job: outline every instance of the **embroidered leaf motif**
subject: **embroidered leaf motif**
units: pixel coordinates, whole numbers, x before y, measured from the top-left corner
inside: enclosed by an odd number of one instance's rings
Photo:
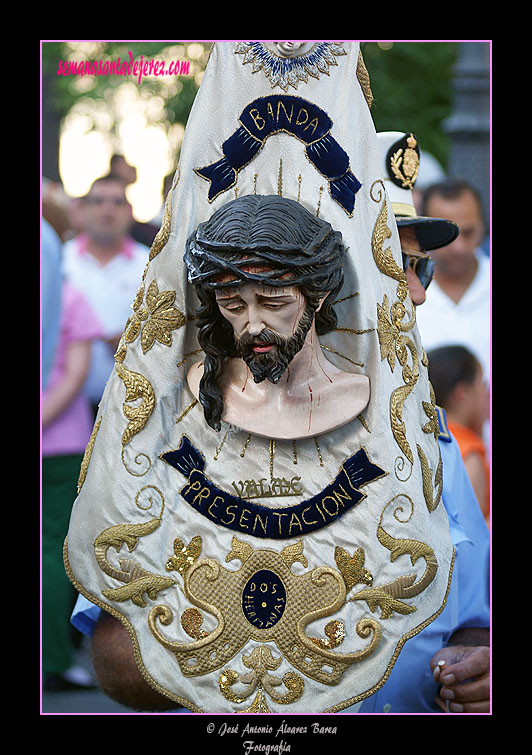
[[[395,343],[399,333],[398,328],[392,324],[391,320],[388,314],[388,299],[385,294],[382,306],[377,303],[378,325],[377,330],[379,339],[381,360],[387,359],[391,370],[393,371],[395,364]]]
[[[149,574],[117,588],[102,590],[102,594],[110,600],[121,602],[131,599],[134,604],[142,607],[146,607],[146,602],[143,596],[144,591],[153,601],[157,597],[157,593],[162,590],[175,584],[174,580],[169,577],[161,576],[153,574]]]
[[[416,579],[415,575],[407,575],[379,588],[371,588],[363,590],[352,597],[351,600],[365,600],[370,610],[374,613],[379,607],[381,610],[381,618],[384,619],[390,618],[394,612],[406,615],[416,611],[416,608],[405,603],[397,599],[395,593],[399,591],[399,586],[403,589],[410,586]]]

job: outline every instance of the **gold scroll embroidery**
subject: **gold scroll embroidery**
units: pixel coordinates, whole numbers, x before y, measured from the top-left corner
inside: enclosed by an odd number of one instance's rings
[[[94,552],[97,563],[104,573],[124,584],[120,587],[102,590],[103,596],[109,600],[121,602],[131,600],[136,606],[146,607],[145,592],[153,601],[160,591],[176,584],[175,580],[170,577],[156,574],[149,572],[132,559],[119,559],[119,570],[111,564],[107,557],[108,548],[113,547],[118,553],[125,542],[130,552],[136,548],[139,538],[149,535],[157,529],[160,525],[164,508],[164,499],[159,490],[162,500],[161,515],[146,522],[134,524],[118,524],[104,530],[94,541]]]
[[[411,508],[405,519],[399,519],[399,512],[403,512],[403,507],[399,504],[394,512],[394,518],[401,523],[407,523],[414,513],[414,505],[412,499],[405,494],[400,494],[392,499],[384,508],[381,514],[377,531],[377,537],[382,546],[390,552],[390,561],[396,561],[400,556],[409,555],[413,567],[421,557],[425,562],[425,571],[418,582],[416,574],[402,575],[386,584],[361,590],[352,596],[349,600],[364,600],[373,613],[380,607],[382,620],[387,619],[395,612],[402,614],[408,614],[415,611],[416,607],[403,602],[418,595],[426,589],[435,577],[438,567],[438,563],[433,549],[425,543],[411,539],[396,538],[387,533],[382,524],[383,517],[386,510],[394,501],[402,497],[408,500]]]
[[[142,430],[148,421],[155,407],[155,397],[153,389],[150,383],[145,377],[138,373],[128,370],[119,363],[115,363],[115,368],[118,374],[124,383],[126,390],[125,402],[123,405],[123,412],[129,422],[122,436],[122,445],[124,446],[128,444],[133,436]],[[128,403],[138,399],[142,399],[142,403],[138,406],[129,406]]]
[[[360,651],[344,654],[333,653],[330,649],[316,645],[305,633],[305,627],[312,622],[335,613],[345,602],[346,589],[341,573],[329,567],[318,567],[299,575],[293,573],[290,566],[297,561],[306,566],[302,542],[285,547],[281,553],[268,549],[258,549],[233,537],[232,549],[225,560],[240,559],[241,569],[229,571],[211,558],[198,558],[184,573],[184,594],[193,606],[206,611],[217,619],[217,626],[203,638],[191,643],[184,643],[173,640],[162,633],[159,625],[169,626],[174,618],[171,609],[164,605],[156,606],[151,610],[148,618],[150,629],[158,641],[174,654],[183,674],[187,676],[198,676],[211,672],[224,665],[250,640],[274,642],[284,658],[299,671],[321,683],[336,685],[348,667],[369,657],[378,647],[382,633],[378,622],[371,618],[360,619],[356,627],[357,634],[370,642]],[[283,585],[290,611],[284,613],[282,619],[265,628],[261,628],[247,620],[242,607],[243,588],[256,573],[268,569]]]
[[[236,693],[230,688],[237,683],[239,675],[233,670],[227,668],[219,677],[219,688],[225,698],[235,703],[242,703],[258,689],[253,705],[242,713],[257,711],[269,712],[265,697],[266,692],[274,701],[285,705],[293,702],[300,698],[304,689],[304,683],[301,677],[291,671],[286,673],[281,679],[268,673],[279,668],[283,658],[274,658],[270,648],[262,644],[254,649],[249,655],[243,655],[242,662],[251,672],[241,676],[240,681],[248,685],[246,690],[240,693]],[[277,689],[282,682],[288,691],[280,695]]]

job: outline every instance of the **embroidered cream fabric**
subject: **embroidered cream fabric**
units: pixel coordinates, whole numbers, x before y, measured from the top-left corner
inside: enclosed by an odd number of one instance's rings
[[[347,54],[337,56],[325,75],[298,82],[297,96],[326,112],[332,121],[331,135],[348,156],[350,169],[361,183],[351,212],[331,195],[330,178],[319,173],[282,117],[289,117],[289,101],[277,113],[280,122],[251,162],[237,170],[235,184],[208,201],[209,182],[195,171],[222,158],[222,144],[239,126],[238,116],[252,101],[272,94],[269,80],[243,64],[235,43],[215,43],[204,78],[189,118],[178,171],[166,207],[164,223],[152,250],[99,411],[95,431],[85,458],[65,549],[66,573],[80,592],[121,620],[128,629],[141,673],[154,688],[195,712],[334,712],[360,701],[384,684],[404,643],[431,622],[444,607],[452,573],[453,551],[441,495],[442,478],[434,407],[413,308],[401,266],[398,235],[384,185],[374,129],[364,92],[357,78],[359,43],[342,43]],[[348,250],[344,287],[337,300],[338,329],[319,339],[326,358],[341,369],[369,376],[372,396],[363,415],[333,432],[298,441],[261,438],[224,422],[218,434],[204,422],[202,407],[187,387],[186,372],[201,357],[194,320],[196,300],[182,260],[186,237],[220,206],[237,195],[278,193],[300,202],[341,231]],[[361,499],[353,505],[354,487],[342,482],[329,489],[348,459],[361,449],[381,472],[360,487]],[[200,454],[203,483],[172,465],[163,456],[180,448],[184,438]],[[273,522],[280,536],[271,536]]]

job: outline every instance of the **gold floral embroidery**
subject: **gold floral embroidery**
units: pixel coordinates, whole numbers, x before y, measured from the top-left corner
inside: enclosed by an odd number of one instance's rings
[[[171,346],[172,341],[171,331],[185,325],[186,319],[183,313],[173,305],[176,295],[175,291],[167,291],[159,292],[156,282],[152,281],[146,295],[146,303],[150,317],[149,321],[143,326],[141,338],[141,346],[144,354],[148,351],[156,340],[163,345]]]
[[[390,305],[386,294],[381,305],[377,304],[378,331],[381,359],[386,359],[393,373],[396,358],[402,369],[403,385],[394,390],[390,398],[390,420],[393,435],[399,447],[412,465],[414,460],[413,454],[406,437],[406,428],[402,418],[402,412],[405,401],[413,389],[419,377],[419,360],[417,350],[412,340],[404,335],[415,326],[415,310],[412,305],[410,319],[406,322],[402,322],[407,313],[404,302],[407,297],[408,287],[405,273],[394,260],[390,247],[384,248],[385,241],[392,235],[387,223],[387,204],[384,200],[375,225],[372,237],[373,255],[378,268],[381,272],[397,281],[397,300]],[[379,189],[378,198],[372,197],[376,202],[382,199],[383,192]],[[408,364],[408,352],[412,356],[412,365]],[[375,181],[371,188],[371,193],[376,185],[383,182]]]
[[[346,636],[345,624],[341,621],[337,620],[333,620],[328,622],[324,629],[325,639],[321,638],[310,637],[311,641],[320,647],[329,649],[333,649],[337,647],[342,643]]]
[[[203,621],[203,617],[200,611],[194,608],[189,608],[184,611],[181,617],[181,625],[187,634],[194,639],[199,640],[207,637],[209,633],[201,628]]]
[[[144,291],[144,282],[140,286],[133,304],[133,314],[129,320],[124,333],[123,342],[117,353],[121,354],[125,344],[133,342],[141,332],[141,347],[144,354],[157,342],[170,347],[172,343],[171,331],[181,327],[186,323],[186,317],[177,307],[173,306],[177,292],[169,290],[160,292],[155,280],[150,283],[146,293],[146,307],[142,306]]]

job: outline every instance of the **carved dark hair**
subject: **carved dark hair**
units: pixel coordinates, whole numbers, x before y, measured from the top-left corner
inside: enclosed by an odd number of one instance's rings
[[[205,354],[204,373],[200,383],[200,398],[208,425],[219,431],[223,402],[219,385],[226,358],[237,356],[232,327],[220,313],[215,297],[215,289],[230,288],[251,282],[271,286],[297,286],[306,299],[308,310],[314,315],[317,333],[321,335],[333,330],[338,322],[332,305],[343,284],[343,264],[346,252],[341,235],[327,222],[313,215],[297,202],[274,195],[246,195],[224,205],[205,223],[200,224],[188,240],[184,257],[190,281],[195,287],[200,303],[197,313],[199,330],[198,339]],[[329,295],[317,313],[318,304],[328,292]]]

